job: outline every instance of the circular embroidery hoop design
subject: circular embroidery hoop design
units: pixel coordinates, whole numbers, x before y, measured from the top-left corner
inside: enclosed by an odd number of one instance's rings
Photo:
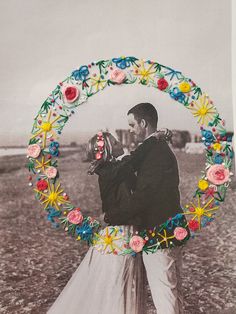
[[[203,228],[207,226],[213,221],[215,214],[219,207],[224,201],[227,189],[230,181],[233,153],[231,138],[227,137],[225,122],[220,116],[210,97],[189,78],[185,76],[180,72],[154,61],[122,56],[122,57],[92,62],[75,70],[64,80],[60,82],[44,102],[34,120],[27,152],[27,166],[31,174],[29,178],[29,186],[33,187],[35,195],[47,213],[47,218],[54,227],[62,226],[65,231],[79,240],[83,240],[103,253],[121,255],[130,254],[135,255],[139,252],[154,253],[159,249],[168,248],[178,245],[182,245],[190,238],[187,228],[190,232],[192,237]],[[140,84],[164,92],[174,100],[180,103],[197,119],[206,153],[206,166],[202,171],[191,201],[183,209],[183,214],[176,214],[161,225],[149,230],[144,230],[140,232],[135,232],[122,226],[110,226],[103,228],[97,220],[89,216],[84,215],[79,207],[71,203],[68,195],[61,186],[58,175],[57,160],[59,156],[60,145],[57,139],[76,108],[86,102],[91,97],[107,87],[126,84]]]

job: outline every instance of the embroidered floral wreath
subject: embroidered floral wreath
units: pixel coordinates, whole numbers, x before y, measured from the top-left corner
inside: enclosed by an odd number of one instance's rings
[[[174,242],[183,245],[189,238],[186,228],[188,227],[192,236],[211,223],[220,204],[224,201],[226,192],[230,181],[233,152],[231,144],[231,139],[226,136],[225,122],[220,116],[211,99],[190,79],[186,77],[180,72],[151,60],[145,60],[132,57],[121,57],[91,63],[73,71],[67,78],[58,84],[42,105],[34,121],[28,148],[28,169],[33,174],[29,176],[29,186],[33,187],[35,194],[47,213],[47,218],[56,228],[61,224],[66,232],[80,240],[87,241],[88,245],[93,245],[103,253],[112,253],[118,255],[130,254],[134,255],[138,252],[154,253],[159,249],[175,246]],[[98,221],[83,214],[81,209],[71,203],[68,196],[61,187],[58,177],[57,160],[59,153],[59,144],[56,140],[76,108],[97,93],[107,87],[121,84],[139,84],[150,87],[166,93],[173,99],[180,103],[190,111],[197,120],[205,147],[206,157],[206,166],[201,175],[193,195],[193,199],[183,208],[184,214],[178,214],[170,218],[161,225],[149,230],[133,233],[126,233],[123,226],[108,226],[103,229]],[[182,223],[184,215],[189,218],[187,225]],[[173,230],[171,234],[168,230]]]

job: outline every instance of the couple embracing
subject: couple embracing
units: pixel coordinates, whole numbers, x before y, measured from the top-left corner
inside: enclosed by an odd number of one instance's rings
[[[129,110],[127,115],[130,131],[134,133],[139,144],[135,151],[119,160],[116,159],[124,154],[122,146],[109,132],[100,132],[90,139],[88,146],[88,156],[91,161],[89,173],[97,175],[102,203],[102,209],[104,213],[104,221],[109,226],[120,226],[126,235],[158,226],[182,211],[180,204],[179,183],[179,177],[177,159],[167,143],[171,136],[171,131],[157,131],[158,114],[154,106],[149,103],[140,103]],[[182,300],[180,271],[182,260],[181,246],[159,250],[153,254],[137,253],[135,257],[128,255],[103,254],[95,246],[89,249],[85,257],[70,280],[48,312],[50,314],[147,314],[145,295],[145,278],[147,277],[153,300],[157,313],[164,314],[182,313]]]

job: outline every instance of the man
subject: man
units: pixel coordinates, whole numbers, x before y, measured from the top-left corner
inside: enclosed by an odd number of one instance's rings
[[[174,216],[178,213],[182,212],[180,205],[180,196],[178,187],[179,183],[179,177],[177,161],[175,156],[164,139],[161,140],[156,138],[158,117],[155,107],[149,103],[140,103],[129,110],[128,115],[128,120],[130,131],[134,133],[137,140],[140,144],[128,160],[128,165],[132,164],[133,170],[137,172],[137,178],[135,190],[131,197],[127,209],[128,216],[124,219],[135,222],[139,230],[151,228],[159,225],[163,223],[170,217]],[[158,250],[156,253],[150,254],[143,253],[143,259],[154,303],[159,314],[167,314],[182,313],[182,303],[179,274],[181,263],[181,247],[176,247],[170,249]],[[126,162],[124,169],[128,166]]]
[[[128,207],[129,213],[140,218],[140,228],[150,228],[162,224],[170,217],[182,212],[180,205],[180,196],[178,187],[179,183],[179,177],[177,161],[175,156],[164,139],[161,140],[156,138],[158,117],[155,107],[149,103],[140,103],[128,111],[128,120],[130,131],[134,133],[138,142],[141,143],[134,155],[135,162],[134,167],[137,172],[137,179],[135,192]],[[135,154],[139,156],[137,160]]]
[[[128,122],[130,127],[130,131],[134,133],[138,142],[143,143],[138,147],[139,151],[145,143],[146,149],[143,158],[137,165],[137,177],[136,188],[128,207],[130,214],[140,218],[140,224],[139,228],[144,229],[153,227],[165,222],[170,217],[181,211],[179,189],[178,190],[179,178],[177,160],[165,140],[157,140],[155,136],[157,129],[158,116],[155,107],[149,103],[141,103],[128,110]],[[181,263],[181,248],[177,247],[171,249],[159,250],[153,254],[143,254],[143,259],[154,303],[158,313],[163,314],[182,313],[182,300],[179,274]]]

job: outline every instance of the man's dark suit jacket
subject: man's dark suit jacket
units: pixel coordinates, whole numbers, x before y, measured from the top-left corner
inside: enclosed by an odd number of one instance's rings
[[[137,177],[135,191],[131,196],[126,207],[123,212],[120,212],[120,218],[118,222],[111,218],[111,224],[121,223],[119,222],[130,224],[133,220],[140,229],[145,229],[160,225],[166,221],[169,217],[173,217],[178,213],[183,213],[180,206],[179,181],[179,175],[177,161],[175,156],[165,140],[156,139],[155,137],[151,137],[146,140],[134,151],[130,157],[120,164],[120,170],[116,170],[117,179],[122,180],[131,167],[134,172],[137,171]]]

